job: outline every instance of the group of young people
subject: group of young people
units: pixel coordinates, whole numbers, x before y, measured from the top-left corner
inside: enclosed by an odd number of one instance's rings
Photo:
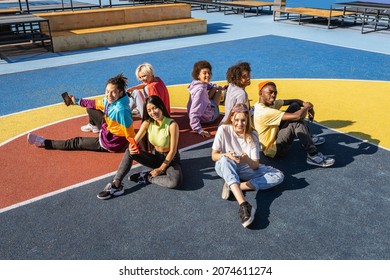
[[[220,115],[219,106],[222,101],[225,107],[225,114],[217,130],[212,146],[211,157],[215,164],[216,173],[225,180],[222,189],[222,198],[226,200],[233,194],[239,205],[239,215],[243,226],[248,227],[254,220],[255,208],[246,201],[243,191],[269,189],[283,182],[284,176],[280,170],[260,163],[260,153],[272,158],[285,156],[292,144],[294,139],[298,137],[307,153],[307,163],[324,167],[334,165],[334,160],[319,153],[316,146],[325,142],[325,138],[311,135],[304,119],[314,120],[313,104],[298,99],[290,100],[278,100],[276,85],[271,80],[259,83],[259,100],[251,109],[245,88],[251,84],[251,70],[249,62],[240,62],[228,68],[226,75],[228,85],[220,86],[211,82],[212,66],[207,60],[195,62],[192,73],[192,81],[188,87],[189,97],[187,108],[191,128],[202,137],[210,137],[209,133],[202,128],[202,124],[214,123]],[[107,80],[104,98],[94,100],[79,98],[70,95],[71,103],[86,108],[90,122],[80,128],[85,132],[99,133],[98,137],[77,137],[66,140],[52,140],[30,133],[26,136],[28,143],[47,149],[104,151],[109,152],[124,152],[124,156],[112,181],[96,196],[100,199],[106,199],[124,194],[123,181],[135,161],[149,168],[149,170],[130,175],[129,179],[139,183],[152,183],[168,188],[179,188],[183,181],[180,157],[178,149],[179,137],[179,126],[170,115],[170,103],[168,90],[163,81],[155,75],[152,65],[145,63],[136,68],[136,76],[142,84],[126,89],[128,79],[121,74]],[[141,116],[142,122],[136,134],[133,124],[133,114],[136,109]],[[286,111],[279,110],[284,105],[290,106]]]

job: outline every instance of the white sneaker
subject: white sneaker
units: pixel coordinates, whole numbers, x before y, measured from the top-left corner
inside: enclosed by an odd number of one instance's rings
[[[27,140],[29,144],[34,145],[38,147],[44,147],[45,145],[45,139],[43,137],[30,133],[27,136]]]
[[[81,126],[81,131],[86,132],[100,133],[98,132],[100,131],[97,126],[93,125],[90,123],[86,124],[88,125]]]
[[[229,188],[225,182],[222,188],[222,191],[221,196],[223,200],[228,200],[230,196],[231,192]]]
[[[132,111],[132,115],[136,116],[140,116],[140,112],[138,108],[134,108]]]
[[[336,161],[332,158],[329,158],[323,155],[322,153],[318,152],[317,154],[313,156],[307,155],[307,162],[308,164],[323,167],[327,167],[332,166],[335,162]]]
[[[314,144],[315,145],[317,146],[325,143],[325,138],[320,136],[314,135],[313,133],[312,138],[312,140]]]

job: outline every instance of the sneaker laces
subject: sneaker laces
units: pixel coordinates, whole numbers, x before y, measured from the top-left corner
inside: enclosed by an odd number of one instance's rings
[[[109,183],[105,186],[104,191],[107,191],[111,193],[112,185],[112,183]]]

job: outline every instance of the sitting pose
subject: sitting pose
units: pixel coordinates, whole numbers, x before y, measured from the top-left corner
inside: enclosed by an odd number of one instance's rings
[[[249,63],[245,62],[241,62],[232,66],[227,70],[226,77],[227,81],[229,84],[226,91],[225,102],[224,101],[225,107],[225,117],[221,120],[220,124],[222,124],[226,121],[231,110],[235,104],[242,103],[247,104],[248,108],[250,107],[247,91],[246,93],[245,88],[251,84],[251,68]]]
[[[250,114],[247,105],[242,103],[234,105],[225,123],[218,128],[212,147],[212,160],[215,161],[215,169],[218,175],[223,178],[225,182],[222,189],[222,198],[227,200],[232,192],[237,201],[240,206],[239,213],[242,225],[246,227],[250,225],[254,218],[255,209],[246,201],[242,191],[259,190],[263,190],[271,188],[283,182],[284,176],[282,172],[272,167],[260,164],[259,159],[259,144],[257,132],[252,128]]]
[[[210,137],[209,132],[203,130],[201,124],[204,123],[212,123],[219,117],[219,105],[223,88],[216,84],[210,82],[212,74],[212,65],[208,62],[203,60],[197,62],[194,64],[192,74],[193,80],[188,88],[190,94],[187,106],[191,128],[196,132],[203,137]]]
[[[154,69],[150,63],[145,63],[138,66],[135,72],[136,77],[143,83],[141,84],[127,89],[127,93],[129,94],[130,98],[130,107],[132,110],[137,109],[143,118],[143,109],[146,97],[150,96],[155,95],[159,96],[163,102],[169,114],[171,113],[170,102],[168,90],[164,83],[159,77],[155,77]]]
[[[127,80],[121,73],[115,77],[108,80],[106,84],[106,89],[104,98],[99,100],[77,99],[74,96],[70,95],[73,105],[77,104],[83,107],[103,111],[105,121],[100,132],[98,137],[78,137],[66,140],[50,140],[34,134],[28,134],[27,139],[29,144],[33,144],[39,147],[44,147],[45,149],[68,150],[81,150],[119,152],[123,152],[128,146],[129,141],[131,141],[135,135],[132,116],[129,106],[129,99],[125,91]]]
[[[143,150],[138,150],[136,145],[130,144],[123,157],[112,183],[108,183],[102,192],[96,196],[100,199],[107,199],[113,196],[118,196],[124,193],[122,181],[131,168],[134,160],[143,165],[153,169],[148,172],[135,173],[129,177],[133,181],[143,183],[153,183],[168,188],[176,188],[180,186],[182,182],[182,175],[180,157],[178,150],[179,130],[178,124],[171,118],[161,99],[157,96],[151,96],[146,99],[143,110],[147,113],[143,117],[143,121],[139,130],[134,139],[137,144],[148,132],[148,140],[154,147],[154,152],[150,153]]]
[[[309,102],[304,102],[298,99],[294,99],[286,100],[276,99],[277,95],[277,91],[276,84],[270,81],[259,82],[259,102],[255,104],[254,117],[254,125],[258,133],[263,153],[269,157],[284,157],[292,145],[295,138],[298,138],[307,153],[307,163],[313,165],[324,167],[332,166],[336,160],[325,156],[317,150],[316,146],[325,143],[325,138],[317,136],[311,136],[308,127],[304,120],[307,115],[310,121],[313,121],[315,112],[313,104]],[[281,106],[289,105],[286,111],[280,110]]]

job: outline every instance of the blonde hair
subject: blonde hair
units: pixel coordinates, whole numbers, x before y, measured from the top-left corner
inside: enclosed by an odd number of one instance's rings
[[[138,80],[140,80],[140,76],[143,75],[151,76],[154,77],[155,75],[153,67],[150,63],[144,63],[140,65],[136,68],[135,74]]]
[[[247,142],[247,138],[251,139],[253,142],[254,140],[252,136],[253,131],[255,130],[252,124],[251,117],[249,111],[249,109],[247,105],[243,103],[236,103],[231,110],[227,119],[223,124],[229,125],[233,124],[231,120],[235,115],[239,113],[243,113],[245,115],[246,119],[246,126],[244,132],[244,138],[245,142]]]

